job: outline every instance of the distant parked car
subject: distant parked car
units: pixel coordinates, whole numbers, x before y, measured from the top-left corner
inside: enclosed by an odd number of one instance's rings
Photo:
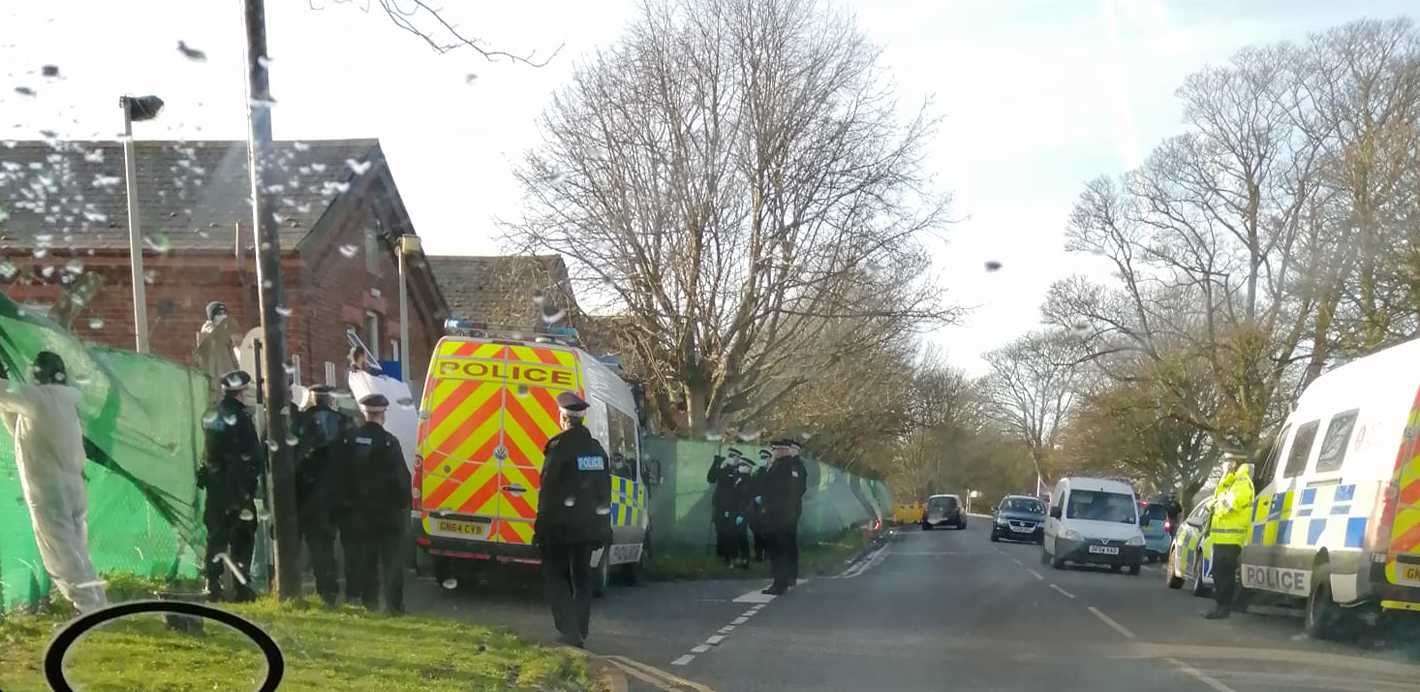
[[[1045,504],[1034,497],[1018,495],[1004,497],[993,512],[993,522],[989,540],[994,542],[1004,539],[1039,543],[1043,541],[1046,512]]]
[[[1176,589],[1186,587],[1196,596],[1205,596],[1210,592],[1213,584],[1211,571],[1212,555],[1212,542],[1208,532],[1211,515],[1210,502],[1205,500],[1197,505],[1176,529],[1174,538],[1164,571],[1168,588]]]
[[[1145,540],[1145,560],[1149,562],[1157,562],[1165,558],[1169,551],[1172,541],[1171,526],[1168,519],[1166,505],[1158,503],[1148,503],[1140,512],[1141,521],[1141,527]]]
[[[921,519],[921,523],[923,531],[942,526],[950,525],[958,529],[964,529],[966,525],[966,518],[962,505],[960,497],[953,494],[931,496],[928,500]]]

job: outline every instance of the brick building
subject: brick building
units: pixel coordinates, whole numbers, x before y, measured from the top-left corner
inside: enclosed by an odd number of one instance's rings
[[[398,360],[399,321],[397,256],[398,236],[415,232],[377,139],[275,143],[281,181],[271,192],[277,197],[289,353],[302,383],[327,382],[343,385],[348,330],[353,330],[382,360]],[[53,142],[19,142],[0,151],[0,288],[20,303],[47,309],[74,297],[80,286],[102,282],[92,296],[71,310],[73,332],[85,339],[124,348],[135,347],[122,147],[118,142]],[[258,281],[249,197],[247,150],[244,141],[154,142],[137,143],[137,183],[145,242],[146,298],[152,352],[188,364],[209,301],[223,301],[243,332],[259,327]],[[421,253],[408,260],[411,383],[420,383],[448,308]]]

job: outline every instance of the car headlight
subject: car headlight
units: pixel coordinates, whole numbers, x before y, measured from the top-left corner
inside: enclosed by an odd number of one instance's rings
[[[1003,525],[1003,526],[1008,524],[1008,520],[1003,517],[995,517],[995,523],[999,525]]]
[[[1079,531],[1072,529],[1067,529],[1062,532],[1061,537],[1067,540],[1080,540],[1081,538]]]
[[[1145,544],[1145,540],[1142,535],[1136,535],[1136,536],[1129,538],[1126,543],[1127,546],[1141,546]]]

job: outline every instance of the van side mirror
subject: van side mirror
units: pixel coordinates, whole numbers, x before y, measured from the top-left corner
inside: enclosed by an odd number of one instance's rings
[[[1050,507],[1049,512],[1049,517],[1056,519],[1060,519],[1062,515],[1061,509],[1058,505]]]

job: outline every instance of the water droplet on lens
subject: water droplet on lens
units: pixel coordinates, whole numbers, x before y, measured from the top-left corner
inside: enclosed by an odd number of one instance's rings
[[[357,254],[358,250],[357,246],[351,244],[341,245],[339,249],[342,255],[347,258],[352,258]]]
[[[92,378],[86,375],[79,375],[75,377],[74,381],[76,385],[85,386],[92,382]]]
[[[7,261],[0,261],[0,280],[9,281],[18,273],[18,269],[11,263]]]
[[[563,502],[564,506],[569,507],[573,507],[576,502],[576,498],[572,496],[568,496],[570,497],[565,498]]]
[[[253,521],[255,518],[255,514],[249,509],[243,509],[239,514],[240,519],[243,521]]]
[[[236,425],[238,419],[235,414],[230,414],[223,417],[224,422],[228,425]]]
[[[216,422],[218,416],[216,412],[214,411],[205,414],[202,418],[202,420],[205,425],[209,425]]]
[[[280,445],[278,441],[274,439],[269,439],[267,442],[267,446],[270,451],[274,453],[279,451]]]
[[[275,306],[275,310],[281,317],[288,317],[292,314],[292,310],[287,306],[281,305]]]
[[[104,320],[100,318],[91,318],[88,323],[90,330],[101,330],[104,326]]]
[[[291,447],[294,447],[299,444],[299,439],[293,434],[289,434],[286,438],[286,444]]]
[[[84,265],[79,259],[71,259],[65,266],[65,270],[70,273],[75,275],[83,273]]]
[[[610,507],[605,505],[596,507],[596,514],[601,515],[606,515],[610,513]]]
[[[207,57],[203,51],[192,47],[180,40],[177,47],[181,54],[188,59],[197,62],[205,62]]]

